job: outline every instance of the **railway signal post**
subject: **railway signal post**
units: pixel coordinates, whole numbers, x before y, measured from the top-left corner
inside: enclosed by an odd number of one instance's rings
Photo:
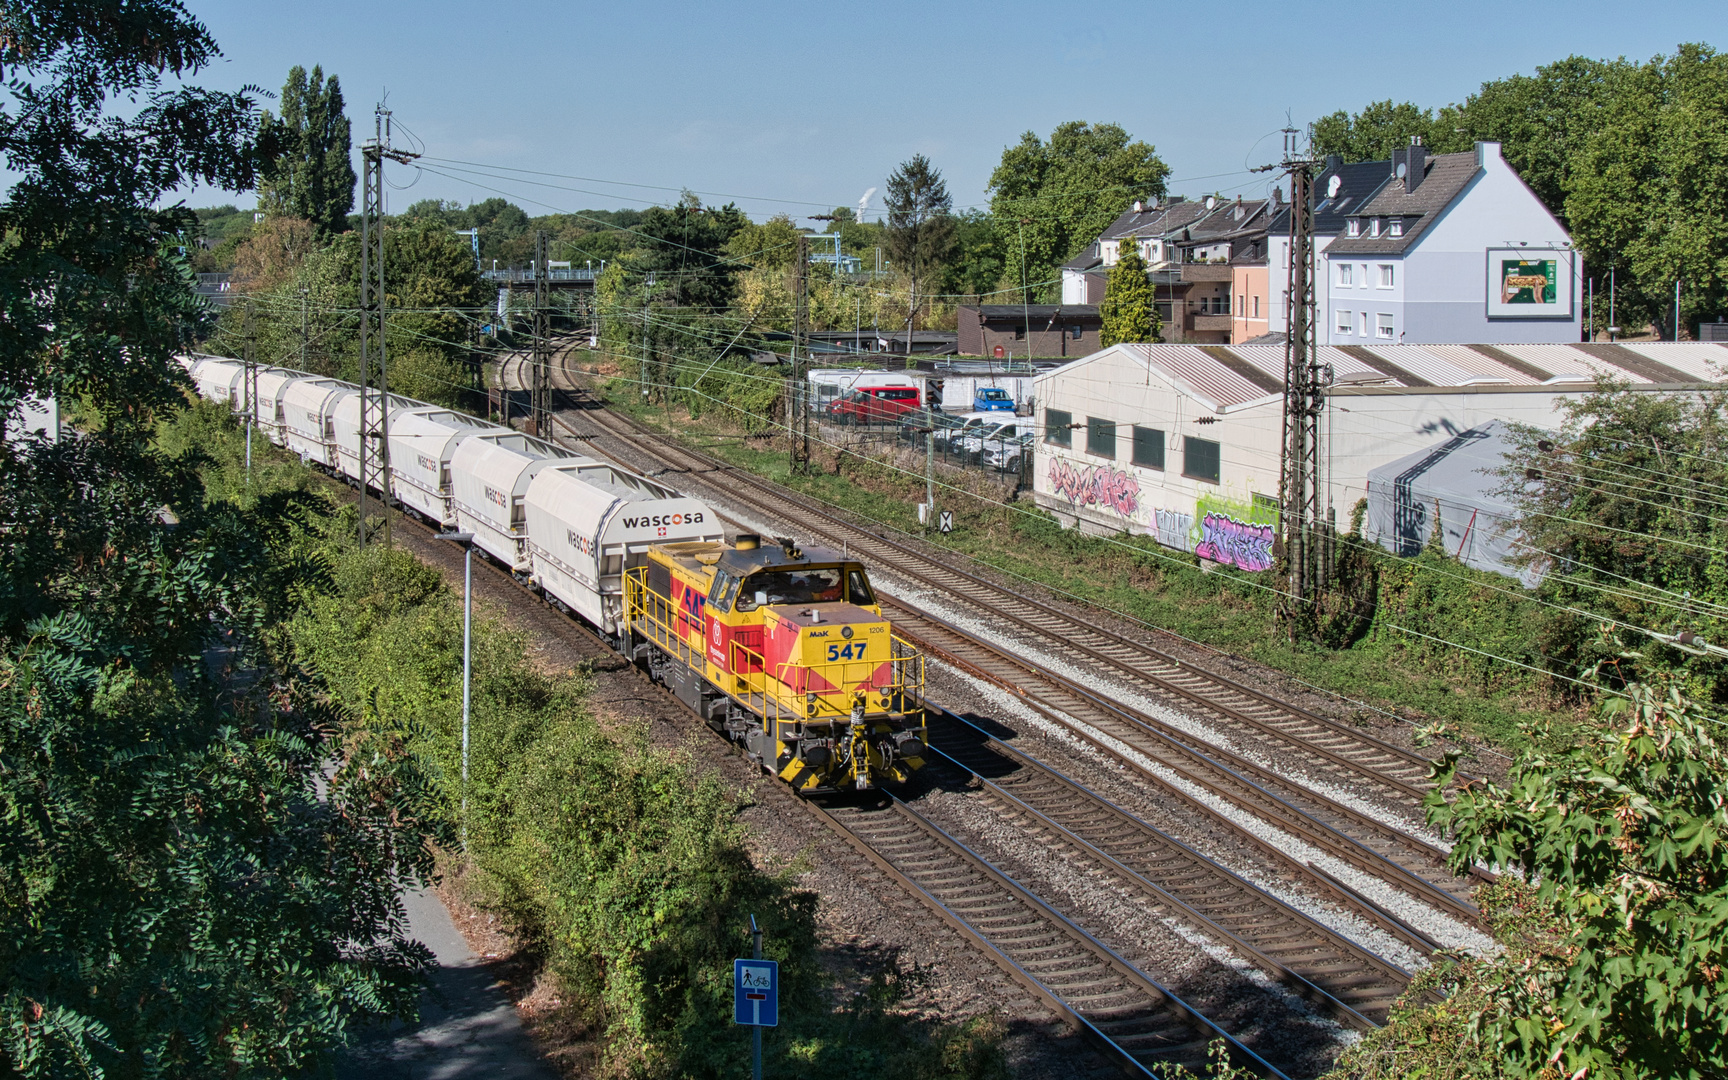
[[[474,533],[456,531],[437,534],[436,539],[453,542],[461,545],[464,551],[463,654],[463,681],[461,727],[461,835],[466,856],[470,731],[471,669],[471,573]]]
[[[360,283],[360,411],[358,457],[358,541],[362,548],[371,536],[367,518],[372,489],[382,501],[380,523],[377,529],[387,547],[390,542],[389,496],[390,484],[385,327],[386,323],[385,276],[383,229],[383,163],[386,158],[404,165],[420,155],[392,148],[388,125],[389,112],[380,105],[375,110],[375,136],[362,147],[363,169],[361,278]]]

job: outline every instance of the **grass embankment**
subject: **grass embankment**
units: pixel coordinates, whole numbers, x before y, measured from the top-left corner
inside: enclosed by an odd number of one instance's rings
[[[914,1016],[904,1007],[912,976],[892,968],[869,973],[864,992],[844,995],[823,962],[813,894],[751,861],[738,812],[746,803],[694,754],[652,746],[643,729],[599,723],[589,706],[586,674],[550,675],[531,666],[523,636],[483,617],[475,626],[467,885],[477,903],[500,914],[556,976],[573,1025],[599,1041],[607,1075],[717,1077],[738,1075],[748,1062],[748,1035],[730,1022],[732,957],[748,955],[747,919],[753,913],[765,929],[765,953],[781,961],[782,1025],[766,1034],[768,1076],[846,1075],[864,1078],[988,1078],[1005,1074],[999,1025],[989,1019],[952,1023]],[[298,463],[257,444],[252,483],[244,481],[241,437],[223,410],[201,403],[164,427],[160,443],[172,453],[203,453],[207,493],[242,503],[266,491],[305,490],[314,508],[295,535],[274,538],[282,562],[317,568],[277,631],[350,719],[353,733],[385,734],[400,751],[422,755],[440,780],[450,820],[461,821],[460,714],[461,605],[436,572],[400,550],[354,547],[352,510],[315,494],[323,488]]]
[[[929,539],[1006,573],[1039,583],[1409,719],[1451,724],[1499,746],[1521,746],[1535,720],[1573,712],[1575,704],[1547,677],[1444,642],[1543,668],[1542,610],[1505,577],[1474,571],[1436,551],[1400,561],[1365,545],[1349,545],[1360,591],[1372,598],[1372,619],[1339,637],[1336,646],[1290,642],[1277,626],[1271,577],[1226,569],[1202,570],[1199,560],[1136,534],[1094,538],[1063,527],[1025,498],[1008,502],[1002,485],[986,474],[954,470],[938,475],[938,505],[954,511],[954,533]],[[709,401],[694,419],[677,404],[643,404],[635,382],[623,378],[600,391],[610,406],[763,477],[893,528],[917,532],[916,505],[925,498],[921,458],[881,452],[862,442],[852,454],[818,441],[812,475],[792,475],[784,438]],[[1362,708],[1357,719],[1369,723],[1374,713]]]

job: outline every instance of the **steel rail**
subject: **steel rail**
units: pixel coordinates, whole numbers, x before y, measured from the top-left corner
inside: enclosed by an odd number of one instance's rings
[[[931,748],[1012,809],[1031,820],[1060,846],[1064,844],[1158,906],[1173,910],[1185,921],[1283,981],[1300,996],[1322,1006],[1346,1024],[1365,1031],[1380,1025],[1396,997],[1409,986],[1409,972],[1321,923],[1040,760],[1005,743],[962,716],[936,706],[946,723],[961,725],[978,740],[970,745],[958,739]]]

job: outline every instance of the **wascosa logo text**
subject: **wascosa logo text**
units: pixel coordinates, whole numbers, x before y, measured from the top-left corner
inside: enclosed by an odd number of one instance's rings
[[[425,472],[435,473],[439,472],[439,461],[423,454],[416,455],[418,464]]]
[[[626,528],[647,527],[661,527],[688,524],[698,524],[703,522],[704,516],[700,511],[686,514],[680,513],[633,518],[627,517],[622,519]]]
[[[508,508],[509,504],[509,499],[506,494],[489,486],[485,487],[485,496],[487,500],[502,508]]]
[[[573,530],[567,530],[567,540],[571,547],[580,553],[591,556],[594,552],[594,543],[591,538],[581,535]]]

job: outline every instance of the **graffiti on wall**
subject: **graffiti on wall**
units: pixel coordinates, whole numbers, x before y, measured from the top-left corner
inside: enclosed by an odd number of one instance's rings
[[[1207,513],[1201,520],[1202,539],[1195,549],[1195,555],[1243,570],[1257,572],[1272,568],[1272,547],[1275,531],[1274,526],[1240,522],[1219,514]]]
[[[1165,546],[1184,551],[1192,551],[1193,541],[1190,536],[1193,523],[1193,515],[1169,510],[1155,510],[1157,537],[1159,543]]]
[[[1277,512],[1274,508],[1215,497],[1202,497],[1197,504],[1198,527],[1194,531],[1194,553],[1202,558],[1250,572],[1265,571],[1273,566],[1273,545],[1277,531]]]
[[[1048,472],[1051,490],[1077,506],[1095,506],[1112,510],[1124,518],[1133,518],[1138,513],[1141,490],[1138,480],[1128,472],[1109,465],[1097,465],[1080,468],[1060,457],[1052,456]]]

